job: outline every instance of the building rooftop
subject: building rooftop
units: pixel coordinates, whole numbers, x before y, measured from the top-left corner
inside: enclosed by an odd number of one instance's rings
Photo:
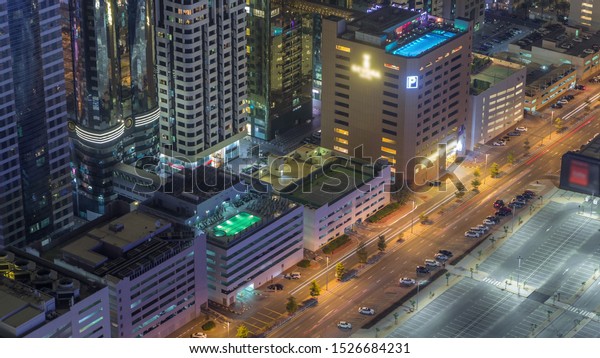
[[[349,23],[348,27],[354,31],[365,33],[372,35],[386,35],[395,30],[395,29],[415,20],[416,20],[423,15],[421,13],[400,8],[388,6],[390,7],[383,7],[376,11],[371,12],[366,15],[355,20]]]
[[[320,171],[309,176],[303,179],[300,185],[296,186],[291,186],[285,189],[288,193],[284,196],[298,203],[311,207],[316,208],[333,203],[353,191],[358,189],[366,183],[374,178],[375,174],[373,166],[368,166],[361,162],[336,157],[336,161],[331,163]]]
[[[200,166],[194,169],[185,169],[178,173],[173,174],[171,178],[163,187],[162,191],[169,193],[173,193],[174,196],[197,205],[240,182],[239,176],[221,169],[207,166]]]
[[[579,150],[579,154],[583,155],[583,156],[595,159],[600,161],[600,134],[597,133],[593,135],[593,137]]]
[[[526,82],[527,83],[525,91],[526,96],[534,97],[539,91],[545,90],[567,75],[575,71],[575,67],[573,65],[565,64],[555,67],[556,66],[549,67],[536,64],[531,64],[527,66],[528,70]]]
[[[135,277],[188,247],[196,236],[193,229],[172,223],[159,216],[138,210],[119,217],[104,221],[82,233],[66,238],[64,243],[57,248],[58,252],[48,253],[73,265],[81,268],[99,277],[110,275],[121,279]]]
[[[512,43],[523,49],[531,51],[532,47],[540,47],[578,57],[586,57],[600,51],[600,34],[592,33],[586,33],[578,29],[564,26],[560,24],[552,24],[539,29],[525,37]]]
[[[26,330],[36,329],[45,323],[69,311],[72,305],[104,288],[104,286],[90,281],[86,278],[44,259],[15,248],[0,249],[0,302],[0,336],[13,337],[15,333],[10,333],[1,328],[11,327],[11,332],[17,332],[18,337],[27,334]]]
[[[471,82],[471,93],[477,95],[483,92],[489,88],[511,76],[524,68],[524,66],[499,59],[475,55],[474,56],[474,62],[472,67]]]

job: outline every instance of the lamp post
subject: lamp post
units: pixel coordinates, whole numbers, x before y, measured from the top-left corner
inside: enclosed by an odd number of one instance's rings
[[[230,322],[228,321],[226,322],[227,326],[227,336],[229,339],[229,334],[230,330],[229,332],[230,326]]]
[[[416,303],[416,307],[415,312],[419,311],[418,310],[419,298],[419,294],[421,282],[422,281],[418,281],[417,284],[417,288]]]
[[[551,119],[550,123],[552,127],[554,123],[554,121],[553,123],[554,111],[551,111]],[[552,130],[551,130],[549,138],[551,141],[551,138]]]
[[[326,256],[326,291],[328,291],[328,274],[329,260],[329,256]]]
[[[518,296],[520,297],[520,288],[519,284],[520,274],[520,269],[522,257],[520,255],[518,258],[517,281]]]
[[[411,222],[411,233],[413,233],[414,219],[415,213],[414,215],[415,206],[415,202],[413,199],[412,204],[412,209],[413,213],[412,211]]]
[[[489,154],[485,154],[485,161],[484,174],[483,183],[484,185],[486,180],[487,174],[487,170],[488,158]]]

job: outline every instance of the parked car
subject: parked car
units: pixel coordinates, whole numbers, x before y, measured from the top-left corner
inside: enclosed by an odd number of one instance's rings
[[[554,103],[551,107],[557,109],[559,109],[563,107],[562,104],[558,103]]]
[[[436,268],[441,266],[439,262],[435,260],[431,259],[425,259],[424,262],[425,266],[431,268]]]
[[[449,258],[453,256],[453,253],[451,251],[443,249],[439,250],[438,253],[440,253],[448,257]]]
[[[512,202],[507,205],[507,206],[512,209],[519,209],[523,207],[525,205],[518,202]]]
[[[528,130],[528,128],[524,126],[518,126],[520,127],[516,127],[515,130],[521,132],[527,132]]]
[[[522,195],[519,195],[515,196],[515,199],[519,201],[527,202],[530,199],[526,196]]]
[[[578,90],[585,90],[586,88],[586,86],[584,85],[577,85],[574,87]]]
[[[426,274],[430,273],[430,271],[427,267],[419,265],[419,266],[416,267],[416,273],[419,274]]]
[[[479,228],[480,227],[472,227],[468,230],[471,231],[476,232],[481,235],[482,235],[486,232],[484,230]]]
[[[498,200],[495,201],[493,205],[496,209],[503,207],[505,204],[503,200],[498,199]]]
[[[515,198],[510,202],[514,203],[524,206],[526,205],[526,202],[518,199],[516,198]]]
[[[488,225],[495,225],[496,223],[496,222],[489,219],[484,219],[483,222],[483,224]]]
[[[518,131],[511,131],[513,132],[509,132],[508,135],[509,136],[519,136],[522,134]]]
[[[560,100],[556,102],[559,104],[564,105],[568,103],[569,101],[566,99],[560,99]]]
[[[272,284],[267,286],[267,289],[275,291],[278,291],[283,290],[284,286],[281,284]]]
[[[497,216],[507,216],[511,214],[512,212],[512,210],[510,208],[506,207],[501,207],[496,213]]]
[[[495,222],[497,224],[500,220],[495,216],[491,215],[486,217],[486,220],[489,220]]]
[[[191,334],[191,338],[207,338],[207,334],[202,332],[196,332]]]
[[[496,146],[504,146],[507,144],[504,141],[500,140],[498,141],[493,142],[493,145]]]
[[[399,285],[404,286],[411,286],[415,284],[416,282],[414,279],[406,277],[402,278],[401,278],[399,282]]]
[[[465,237],[474,238],[479,238],[481,235],[480,236],[479,232],[471,231],[466,231],[464,235]]]
[[[375,314],[375,310],[371,308],[367,307],[360,307],[358,310],[358,311],[360,314],[369,315],[373,315]]]
[[[444,262],[448,260],[448,257],[445,255],[440,253],[436,253],[434,257],[437,261],[442,262]]]
[[[485,225],[477,225],[477,229],[478,228],[484,231],[485,232],[489,231],[489,227]]]
[[[345,329],[352,329],[352,324],[346,321],[339,321],[337,325],[338,328]]]

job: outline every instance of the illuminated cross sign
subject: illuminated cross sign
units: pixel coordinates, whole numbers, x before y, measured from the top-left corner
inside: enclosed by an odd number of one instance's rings
[[[351,71],[358,73],[361,78],[364,78],[369,80],[375,78],[381,78],[381,74],[380,71],[375,70],[370,67],[370,55],[364,53],[363,58],[363,62],[362,66],[356,65],[352,65],[351,69],[353,70]]]
[[[418,88],[418,76],[407,76],[406,87],[408,89],[413,89]]]

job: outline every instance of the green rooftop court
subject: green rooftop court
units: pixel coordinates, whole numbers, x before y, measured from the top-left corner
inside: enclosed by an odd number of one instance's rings
[[[240,212],[240,213],[220,223],[213,228],[214,234],[216,237],[233,236],[243,231],[262,219],[260,217],[246,212]]]

